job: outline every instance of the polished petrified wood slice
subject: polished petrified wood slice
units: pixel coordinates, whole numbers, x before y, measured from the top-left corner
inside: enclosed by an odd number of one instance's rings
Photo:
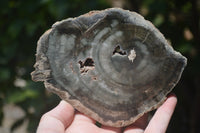
[[[172,48],[167,42],[161,33],[148,21],[136,13],[120,9],[113,8],[101,11],[94,11],[76,18],[71,18],[55,23],[52,28],[43,34],[38,42],[36,57],[35,70],[32,74],[33,81],[44,81],[45,87],[49,89],[71,104],[79,111],[106,125],[117,127],[127,126],[135,121],[145,113],[157,108],[165,99],[167,95],[177,83],[186,64],[186,58]]]

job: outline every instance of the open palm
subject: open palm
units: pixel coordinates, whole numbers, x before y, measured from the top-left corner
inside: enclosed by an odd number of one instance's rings
[[[170,95],[164,103],[159,107],[149,123],[147,123],[147,114],[146,114],[131,125],[127,127],[123,128],[116,128],[112,127],[104,126],[99,127],[95,125],[96,121],[78,112],[74,111],[73,107],[65,101],[61,101],[59,105],[50,111],[43,115],[40,121],[37,131],[37,133],[144,133],[165,133],[166,130],[174,110],[176,105],[177,101],[176,97],[174,95]]]

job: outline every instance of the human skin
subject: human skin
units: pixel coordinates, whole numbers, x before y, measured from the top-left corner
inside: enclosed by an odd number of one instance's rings
[[[88,117],[77,111],[75,111],[73,107],[68,103],[64,101],[61,101],[55,108],[44,114],[41,118],[37,131],[37,133],[165,133],[172,115],[174,111],[177,101],[177,99],[175,95],[171,94],[167,98],[163,104],[159,107],[152,118],[148,124],[148,114],[143,115],[143,116],[134,123],[127,127],[123,128],[118,128],[101,125],[103,126],[99,127],[95,125],[96,121]]]

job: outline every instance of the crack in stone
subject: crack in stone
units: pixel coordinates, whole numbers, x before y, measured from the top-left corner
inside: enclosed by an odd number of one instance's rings
[[[113,52],[113,55],[117,54],[117,53],[121,55],[127,55],[127,53],[125,51],[121,49],[119,45],[117,45]]]
[[[95,66],[94,63],[93,59],[91,58],[87,58],[83,63],[81,60],[78,62],[80,65],[80,70],[81,74],[85,74],[90,70],[94,70],[95,67],[93,66]]]

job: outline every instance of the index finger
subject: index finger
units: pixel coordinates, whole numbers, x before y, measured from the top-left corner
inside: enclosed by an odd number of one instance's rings
[[[177,99],[175,95],[170,95],[163,104],[159,107],[149,123],[145,131],[145,133],[165,133],[168,126],[170,120],[175,108],[177,101]]]

